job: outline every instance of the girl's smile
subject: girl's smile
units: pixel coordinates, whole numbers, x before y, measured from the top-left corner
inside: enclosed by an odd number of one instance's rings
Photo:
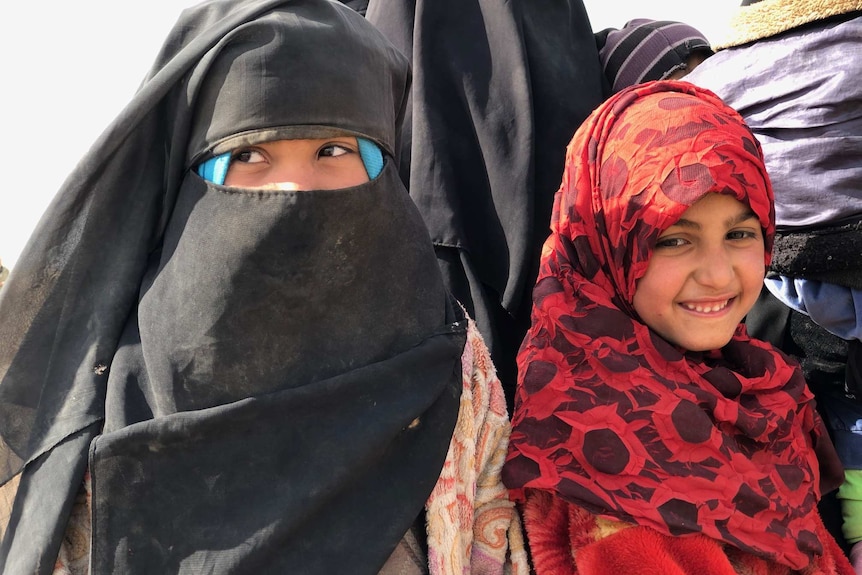
[[[727,311],[729,304],[733,302],[736,298],[731,298],[722,300],[718,302],[702,302],[696,303],[688,302],[684,302],[680,304],[689,311],[706,314],[707,315],[715,315],[721,312]]]

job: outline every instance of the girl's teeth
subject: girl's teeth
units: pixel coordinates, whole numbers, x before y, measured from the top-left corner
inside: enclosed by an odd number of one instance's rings
[[[701,313],[710,313],[719,311],[728,305],[728,301],[721,304],[717,304],[710,306],[705,306],[689,304],[684,304],[685,308]]]

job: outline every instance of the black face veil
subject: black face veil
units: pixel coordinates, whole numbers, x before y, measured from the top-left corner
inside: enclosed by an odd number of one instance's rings
[[[258,0],[206,2],[183,13],[137,95],[71,174],[43,218],[0,297],[0,483],[20,481],[0,552],[2,571],[50,573],[71,503],[87,467],[92,475],[92,573],[320,572],[376,573],[415,518],[438,478],[457,415],[465,325],[443,286],[428,234],[399,178],[392,158],[409,82],[408,62],[358,14],[330,0]],[[259,191],[219,186],[200,179],[192,168],[201,161],[242,144],[292,137],[323,137],[347,133],[370,139],[382,148],[387,164],[375,180],[349,189],[293,192]]]

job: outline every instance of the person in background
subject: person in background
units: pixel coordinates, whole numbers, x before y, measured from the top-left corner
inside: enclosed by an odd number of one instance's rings
[[[775,231],[772,190],[758,143],[739,115],[711,92],[682,81],[656,81],[629,87],[609,98],[583,124],[571,142],[534,293],[533,322],[518,358],[520,376],[504,480],[522,509],[536,575],[608,575],[621,573],[699,575],[852,575],[852,567],[818,515],[819,494],[835,488],[842,478],[840,463],[798,365],[773,346],[748,336],[741,320],[759,297]]]
[[[628,21],[621,29],[606,28],[595,35],[603,70],[614,93],[632,85],[654,80],[679,79],[688,74],[713,53],[709,42],[699,30],[682,22],[639,18]]]
[[[777,229],[774,256],[761,298],[745,320],[752,335],[770,341],[799,360],[825,417],[846,470],[846,480],[838,491],[823,499],[823,515],[852,558],[857,572],[862,575],[862,343],[862,132],[862,0],[820,2],[808,0],[744,1],[732,16],[727,35],[714,43],[718,52],[685,79],[714,91],[745,118],[763,147],[766,165],[775,187]]]
[[[399,146],[401,174],[428,227],[447,286],[476,321],[490,349],[510,405],[517,376],[515,357],[530,321],[530,294],[536,275],[540,252],[564,160],[565,146],[581,122],[607,96],[607,84],[602,74],[592,29],[582,0],[556,0],[552,2],[480,0],[370,0],[366,17],[412,60],[414,80],[403,125],[405,135]]]
[[[243,573],[477,574],[527,573],[528,564],[516,511],[500,478],[510,428],[504,395],[486,347],[473,322],[445,287],[425,225],[397,173],[397,137],[410,83],[409,61],[360,14],[332,0],[207,0],[182,12],[140,89],[67,178],[21,255],[0,299],[0,527],[0,572],[62,575]]]
[[[0,287],[3,287],[4,284],[9,275],[10,271],[10,270],[2,265],[2,261],[0,261]]]

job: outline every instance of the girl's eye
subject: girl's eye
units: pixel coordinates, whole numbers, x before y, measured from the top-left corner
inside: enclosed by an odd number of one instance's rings
[[[731,240],[753,239],[758,237],[758,233],[754,231],[748,230],[734,230],[727,233],[727,238]]]
[[[327,144],[320,149],[318,153],[319,157],[336,157],[341,156],[346,154],[355,153],[355,151],[346,146],[338,144]]]
[[[237,162],[250,164],[263,162],[265,159],[261,152],[254,149],[241,149],[233,153],[231,158],[231,162]]]
[[[657,241],[655,245],[656,249],[661,248],[670,248],[683,246],[687,243],[685,239],[677,237],[671,237],[669,238],[661,238]]]

